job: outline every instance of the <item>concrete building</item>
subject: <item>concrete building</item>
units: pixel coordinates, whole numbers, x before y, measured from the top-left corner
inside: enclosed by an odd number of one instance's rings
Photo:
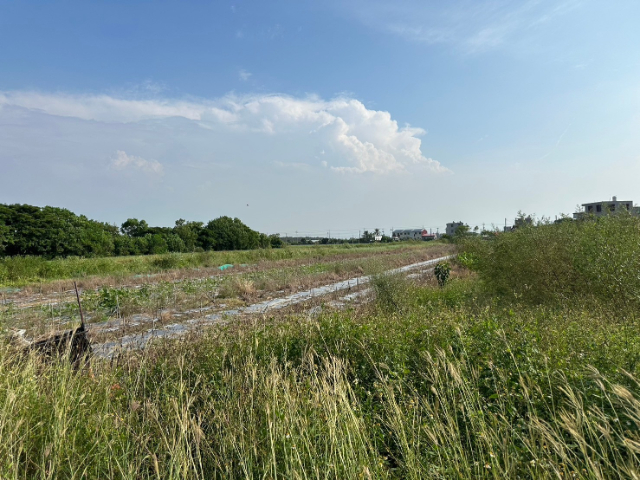
[[[400,230],[393,230],[393,237],[399,240],[420,240],[422,236],[422,229],[404,229]]]
[[[605,201],[581,204],[583,209],[581,212],[577,212],[573,214],[574,219],[578,219],[588,215],[594,215],[598,217],[601,216],[623,211],[627,211],[635,215],[640,215],[640,207],[634,206],[633,201],[630,200],[624,201],[617,200],[617,197],[613,196],[611,201]]]
[[[458,228],[459,227],[464,225],[464,223],[462,222],[450,222],[452,223],[447,223],[446,228],[446,235],[450,236],[454,236]]]
[[[425,229],[402,229],[398,230],[393,230],[393,240],[422,240],[427,241],[435,239],[435,235],[430,233]]]

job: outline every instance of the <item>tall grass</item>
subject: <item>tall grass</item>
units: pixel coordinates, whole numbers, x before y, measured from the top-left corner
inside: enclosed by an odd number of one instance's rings
[[[415,284],[392,276],[374,276],[375,301],[353,310],[247,319],[176,341],[167,341],[110,362],[94,360],[92,371],[74,371],[63,361],[47,365],[35,357],[16,357],[9,347],[0,348],[0,478],[165,478],[446,479],[559,478],[599,479],[640,478],[640,326],[626,313],[633,300],[631,292],[620,308],[608,308],[618,271],[598,258],[603,248],[615,266],[635,261],[634,219],[619,219],[525,230],[468,248],[463,261],[474,265],[481,277],[454,278],[443,288]],[[577,286],[593,277],[605,283],[585,304]],[[554,261],[573,271],[560,281],[548,272],[565,273]],[[524,273],[511,273],[511,266],[524,268]],[[537,244],[549,240],[549,251]],[[496,257],[500,249],[509,261]],[[627,287],[636,285],[624,276]],[[553,238],[566,234],[565,242]]]
[[[114,363],[94,361],[93,372],[75,372],[63,362],[47,365],[35,358],[16,360],[5,347],[0,353],[0,478],[636,478],[640,473],[639,331],[593,312],[537,306],[508,309],[485,300],[474,280],[454,281],[443,289],[402,284],[403,293],[393,297],[400,310],[372,306],[362,311],[326,313],[312,320],[306,316],[255,320],[211,330],[198,337],[160,344],[144,353],[123,358]]]

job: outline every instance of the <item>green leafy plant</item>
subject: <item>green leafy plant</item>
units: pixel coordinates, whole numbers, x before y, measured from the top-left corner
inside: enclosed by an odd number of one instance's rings
[[[450,264],[447,262],[439,262],[434,269],[434,273],[438,282],[438,284],[441,288],[445,286],[449,278],[451,270]]]
[[[475,268],[478,260],[476,255],[470,252],[463,252],[458,255],[456,259],[460,265],[471,270]]]

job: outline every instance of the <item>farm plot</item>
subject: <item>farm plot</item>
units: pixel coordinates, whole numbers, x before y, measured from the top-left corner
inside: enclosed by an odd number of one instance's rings
[[[93,343],[104,345],[95,350],[106,354],[121,346],[145,344],[150,338],[176,335],[222,321],[235,316],[262,313],[306,303],[311,309],[328,300],[331,308],[340,308],[348,302],[360,301],[366,292],[362,286],[368,282],[369,275],[395,269],[418,271],[432,260],[452,251],[450,246],[427,245],[366,255],[359,252],[355,257],[327,258],[276,262],[230,269],[195,278],[194,272],[182,272],[184,277],[171,281],[137,277],[131,278],[133,284],[115,286],[104,283],[93,289],[85,289],[82,296],[89,330]],[[71,290],[57,293],[39,293],[4,295],[0,309],[0,321],[10,329],[25,329],[28,337],[35,337],[74,326],[78,322],[77,309]]]

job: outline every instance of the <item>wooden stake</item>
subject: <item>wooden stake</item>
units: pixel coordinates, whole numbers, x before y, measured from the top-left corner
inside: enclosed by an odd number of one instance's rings
[[[80,300],[78,288],[76,283],[74,280],[74,287],[77,299],[77,303],[78,303],[81,321],[81,325],[83,329],[85,325],[83,312],[81,304],[81,300]]]

